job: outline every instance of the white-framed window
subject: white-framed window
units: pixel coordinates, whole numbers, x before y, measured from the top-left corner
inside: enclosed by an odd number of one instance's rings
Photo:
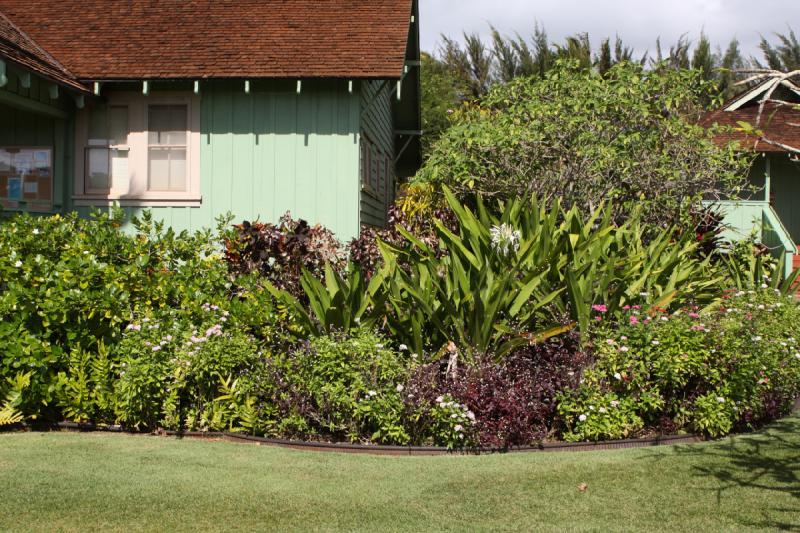
[[[128,167],[127,161],[128,157],[129,115],[128,105],[112,105],[98,104],[89,106],[88,115],[88,136],[84,152],[84,193],[89,194],[108,194],[112,189],[112,183],[116,180],[125,179]]]
[[[130,93],[109,93],[103,102],[90,105],[78,113],[76,120],[76,178],[73,198],[77,205],[105,205],[116,202],[130,206],[200,205],[200,139],[199,96],[190,94],[156,93],[145,95]]]
[[[187,183],[188,124],[188,105],[183,104],[161,105],[148,105],[148,191],[186,191]]]

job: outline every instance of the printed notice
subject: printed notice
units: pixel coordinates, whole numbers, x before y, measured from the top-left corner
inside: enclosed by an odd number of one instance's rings
[[[8,200],[17,201],[22,199],[22,178],[18,177],[9,177],[7,181],[7,192],[6,197]]]
[[[36,150],[33,155],[34,165],[37,170],[49,170],[51,165],[50,158],[50,152],[47,150]]]

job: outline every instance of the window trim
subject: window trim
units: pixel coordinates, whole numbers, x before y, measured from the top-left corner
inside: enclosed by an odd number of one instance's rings
[[[84,181],[84,187],[82,192],[87,195],[98,195],[107,196],[111,194],[113,190],[113,178],[112,151],[125,152],[130,156],[129,137],[125,143],[119,144],[112,143],[110,138],[104,139],[108,142],[102,145],[98,144],[90,144],[88,140],[89,134],[87,125],[87,138],[83,153],[84,163],[84,170],[82,178]],[[86,174],[86,168],[88,167],[89,155],[91,150],[107,150],[109,181],[110,185],[108,188],[92,188],[91,183]],[[115,107],[122,107],[126,109],[128,114],[128,136],[130,136],[130,109],[128,105],[114,104],[106,103],[105,106],[107,111],[106,120],[106,130],[110,134],[111,127],[111,115],[110,110]],[[92,112],[90,106],[89,116]]]
[[[361,191],[367,194],[376,200],[380,200],[379,192],[372,186],[372,167],[373,159],[379,159],[379,156],[382,152],[366,133],[362,132],[360,142],[360,162],[361,166],[360,171]],[[379,165],[379,160],[376,164]]]
[[[126,92],[117,92],[106,95],[107,106],[127,105],[129,110],[128,164],[129,178],[125,184],[114,183],[111,190],[105,193],[86,193],[84,152],[88,146],[88,106],[76,114],[75,172],[74,189],[72,199],[76,206],[105,206],[117,203],[123,206],[154,207],[163,206],[199,206],[203,202],[200,190],[200,155],[201,145],[200,122],[200,96],[181,92],[153,92],[148,95]],[[148,109],[154,105],[186,105],[188,114],[187,121],[187,185],[185,191],[149,191],[149,152]]]
[[[165,193],[169,194],[176,193],[185,193],[190,189],[189,176],[190,172],[189,163],[189,147],[191,140],[191,133],[189,112],[191,107],[185,103],[186,111],[186,119],[185,142],[179,145],[175,144],[152,144],[150,140],[151,127],[151,109],[154,107],[161,107],[169,109],[175,107],[184,106],[184,104],[173,104],[167,105],[159,103],[147,102],[146,106],[147,136],[147,192],[156,194]],[[152,161],[151,156],[154,148],[157,149],[165,150],[169,153],[174,149],[183,150],[185,153],[185,165],[184,190],[160,189],[156,189],[152,188],[152,178],[151,174]],[[171,183],[171,167],[170,174],[167,181]]]

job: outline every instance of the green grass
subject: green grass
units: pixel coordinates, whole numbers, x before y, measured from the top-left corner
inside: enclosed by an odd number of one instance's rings
[[[709,531],[763,529],[800,529],[800,418],[794,417],[778,423],[763,432],[711,444],[603,452],[400,458],[305,452],[227,443],[106,434],[0,434],[0,530],[186,530],[356,530],[367,531],[566,530]],[[585,494],[577,489],[582,482],[589,485]]]

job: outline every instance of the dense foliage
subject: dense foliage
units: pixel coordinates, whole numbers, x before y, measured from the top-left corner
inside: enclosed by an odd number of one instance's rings
[[[560,198],[566,207],[578,206],[587,212],[603,200],[610,202],[620,220],[636,206],[642,208],[647,222],[660,226],[675,223],[704,198],[738,193],[744,186],[749,160],[731,147],[720,147],[712,141],[713,132],[696,124],[702,112],[700,104],[712,88],[693,71],[648,71],[631,64],[616,65],[604,77],[581,69],[575,63],[561,63],[542,79],[522,78],[496,88],[474,104],[461,107],[457,118],[433,148],[416,182],[448,185],[464,198],[476,194],[486,198],[515,198],[535,195],[548,203]]]
[[[339,266],[342,261],[341,246],[332,232],[320,226],[310,226],[305,220],[294,220],[288,212],[280,220],[278,224],[244,222],[238,226],[226,242],[226,259],[232,270],[237,273],[258,273],[268,279],[274,284],[297,295],[302,295],[302,290],[299,282],[303,269],[309,270],[317,276],[321,275],[327,263]]]
[[[713,222],[688,232],[669,227],[653,234],[635,211],[626,222],[614,222],[612,209],[601,205],[589,213],[521,198],[500,203],[475,199],[470,207],[444,188],[445,205],[435,194],[413,192],[394,210],[395,228],[367,232],[350,246],[352,261],[345,266],[327,231],[285,218],[280,227],[244,225],[226,231],[178,235],[145,217],[122,233],[120,215],[34,217],[22,215],[0,222],[0,330],[0,425],[66,420],[138,430],[244,431],[273,437],[412,445],[507,448],[547,439],[595,439],[687,430],[715,436],[754,426],[783,414],[800,390],[798,306],[791,296],[792,280],[782,281],[781,268],[753,246],[741,245],[721,256],[707,241],[716,235]],[[742,287],[741,291],[722,293],[720,287]]]
[[[750,428],[787,414],[800,394],[800,343],[797,339],[800,312],[794,295],[780,296],[764,285],[764,289],[737,292],[725,296],[718,306],[705,314],[691,309],[675,314],[660,313],[649,316],[633,308],[619,317],[621,323],[602,323],[595,336],[597,362],[586,373],[581,386],[560,399],[559,410],[567,427],[566,438],[571,440],[620,438],[639,434],[646,430],[687,431],[715,436],[724,435],[735,429]]]
[[[141,308],[158,309],[184,305],[207,297],[213,301],[224,297],[229,281],[226,268],[206,233],[178,235],[155,224],[147,218],[137,222],[137,236],[126,236],[120,233],[121,214],[99,216],[93,220],[82,220],[75,215],[47,218],[20,216],[2,224],[0,247],[5,251],[0,258],[0,350],[4,378],[27,375],[31,381],[18,403],[27,416],[48,416],[55,412],[58,405],[59,375],[68,371],[72,358],[80,358],[80,351],[97,352],[120,341],[124,328]]]
[[[730,98],[743,89],[735,84],[751,76],[742,70],[750,68],[766,68],[787,72],[800,69],[800,43],[791,27],[786,33],[776,33],[768,38],[762,35],[760,45],[762,60],[744,57],[738,38],[731,39],[726,46],[714,46],[703,31],[696,40],[685,34],[672,44],[664,47],[658,37],[648,52],[639,57],[618,35],[615,39],[603,38],[595,48],[588,33],[575,33],[559,43],[552,42],[545,28],[537,22],[529,39],[519,33],[509,37],[491,27],[491,39],[486,40],[476,33],[464,33],[459,39],[443,36],[439,47],[422,57],[422,109],[424,153],[428,153],[430,147],[446,129],[453,111],[464,102],[482,97],[494,86],[507,83],[519,78],[544,78],[560,59],[573,61],[582,69],[603,75],[617,65],[624,63],[634,63],[656,70],[694,70],[706,81],[715,85],[711,97]]]

